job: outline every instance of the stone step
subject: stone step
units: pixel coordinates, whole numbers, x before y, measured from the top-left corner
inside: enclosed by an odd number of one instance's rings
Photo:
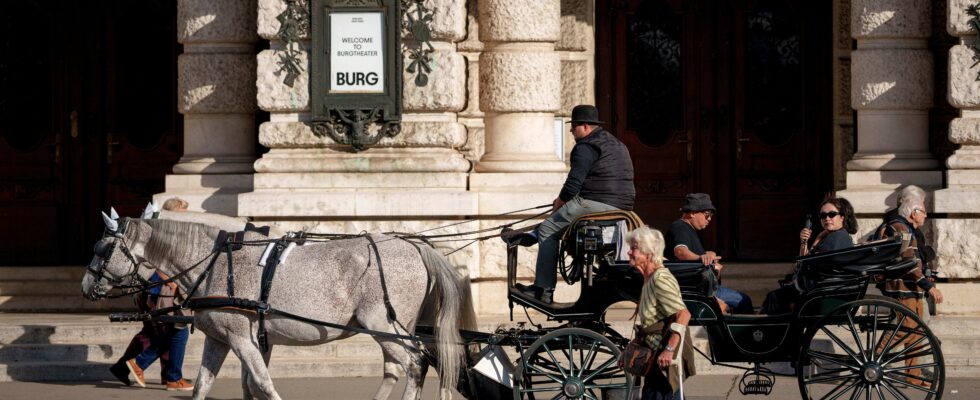
[[[7,364],[23,362],[50,362],[61,361],[114,362],[120,358],[129,344],[118,342],[109,344],[9,344],[0,346],[0,364]],[[367,337],[355,337],[315,346],[276,346],[273,353],[276,358],[297,359],[340,360],[358,358],[382,358],[380,346],[374,340]],[[201,355],[203,351],[204,335],[192,335],[185,352],[188,355]]]
[[[21,381],[116,381],[109,371],[110,363],[102,363],[78,361],[76,362],[39,362],[8,364],[0,364],[0,382]],[[273,378],[328,377],[381,377],[383,367],[381,359],[353,359],[344,361],[302,360],[278,360],[274,357],[270,365],[270,373]],[[239,378],[241,374],[240,362],[233,356],[229,356],[219,372],[218,378]],[[194,379],[200,367],[200,358],[185,358],[183,370],[184,377]],[[160,376],[160,363],[156,362],[145,370],[145,376],[149,384],[157,384]]]
[[[48,296],[52,295],[61,296],[76,296],[81,298],[81,285],[80,280],[47,280],[43,281],[35,280],[0,280],[0,296]]]
[[[125,311],[134,309],[132,299],[126,298],[109,299],[97,301],[88,301],[79,294],[72,295],[28,296],[29,295],[0,296],[0,312],[19,312],[23,313],[30,312],[94,312]]]
[[[16,280],[61,281],[75,281],[80,284],[82,278],[86,271],[85,266],[81,265],[75,266],[35,266],[19,267],[15,266],[9,267],[0,267],[0,281]]]

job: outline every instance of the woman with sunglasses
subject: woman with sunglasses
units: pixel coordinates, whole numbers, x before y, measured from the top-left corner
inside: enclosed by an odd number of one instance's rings
[[[857,224],[852,205],[845,199],[828,195],[821,205],[818,215],[823,230],[815,237],[812,246],[806,246],[813,233],[809,228],[805,228],[799,233],[802,246],[801,256],[853,247],[854,243],[850,235],[857,232]],[[779,282],[779,289],[769,292],[766,297],[760,310],[760,314],[781,314],[793,312],[800,295],[794,284],[796,278],[795,273],[787,276]]]
[[[804,248],[801,256],[846,248],[853,247],[854,243],[850,235],[857,232],[857,223],[853,208],[848,200],[838,197],[828,197],[821,205],[818,215],[823,231],[816,236],[811,246]],[[807,243],[811,237],[812,231],[805,227],[800,233],[801,243]]]

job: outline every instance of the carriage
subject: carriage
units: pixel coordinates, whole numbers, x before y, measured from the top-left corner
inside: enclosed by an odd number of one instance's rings
[[[802,398],[809,399],[867,398],[926,399],[941,398],[944,379],[943,359],[939,341],[914,311],[890,299],[866,295],[870,283],[877,279],[900,277],[916,266],[916,260],[900,258],[909,241],[885,239],[847,249],[798,258],[791,283],[801,294],[792,312],[775,315],[725,315],[711,294],[715,279],[712,267],[690,262],[665,262],[681,286],[683,300],[692,315],[690,325],[700,327],[700,334],[707,337],[708,349],[699,352],[713,364],[745,369],[739,387],[743,394],[770,394],[776,376],[796,376]],[[514,399],[567,398],[579,399],[624,398],[638,382],[615,365],[621,350],[629,340],[603,319],[609,306],[622,301],[638,302],[644,278],[627,264],[625,232],[640,225],[639,219],[629,211],[586,216],[572,222],[563,237],[561,247],[568,262],[558,267],[567,284],[581,282],[581,295],[572,303],[544,303],[516,289],[518,240],[511,240],[507,247],[508,275],[508,295],[512,319],[514,305],[531,308],[560,323],[557,327],[500,332],[480,338],[492,346],[515,346],[521,356],[515,362],[510,383]],[[504,396],[474,385],[471,398],[495,398]],[[469,383],[482,379],[470,370]]]
[[[869,284],[876,279],[900,277],[916,266],[916,260],[899,257],[908,245],[908,237],[873,242],[848,249],[799,258],[791,282],[801,294],[792,312],[778,315],[724,315],[712,295],[715,279],[712,267],[694,263],[665,263],[680,284],[684,301],[692,316],[691,324],[709,343],[703,355],[712,363],[746,370],[739,385],[742,394],[769,394],[776,375],[796,376],[803,399],[869,398],[940,399],[945,375],[940,343],[915,312],[890,299],[866,297]],[[617,366],[621,350],[630,340],[605,321],[606,312],[615,302],[638,302],[644,278],[628,264],[625,233],[643,224],[631,211],[582,216],[571,224],[562,237],[563,262],[558,269],[566,283],[580,285],[580,294],[574,303],[544,303],[516,289],[519,246],[535,243],[513,234],[507,240],[508,301],[512,320],[515,306],[537,310],[559,326],[521,325],[484,332],[448,328],[454,338],[445,343],[467,343],[467,357],[459,372],[457,389],[469,399],[534,398],[606,399],[629,398],[639,382]],[[387,297],[414,290],[415,284],[391,280],[386,288],[382,267],[382,248],[399,245],[403,251],[418,251],[426,267],[415,266],[421,280],[437,277],[433,282],[447,290],[457,287],[451,265],[431,248],[403,243],[398,236],[376,243],[370,235],[328,235],[320,239],[358,245],[340,249],[344,257],[332,258],[359,265],[348,249],[370,247],[380,285],[364,301],[378,302],[377,291],[384,293],[384,307],[373,304],[370,316],[358,315],[361,326],[347,325],[352,317],[332,322],[278,309],[275,296],[323,289],[307,279],[308,268],[342,272],[347,270],[325,269],[312,256],[309,263],[281,262],[290,251],[326,251],[324,247],[304,247],[303,242],[316,241],[316,235],[292,234],[279,239],[245,240],[215,229],[172,224],[174,237],[191,228],[201,239],[172,266],[183,265],[174,276],[204,288],[229,297],[203,297],[190,308],[206,313],[212,309],[229,318],[259,318],[259,343],[263,343],[264,332],[295,328],[294,320],[331,329],[328,340],[363,332],[375,336],[387,351],[404,351],[416,362],[428,343],[446,335],[448,323],[464,314],[443,314],[439,330],[418,324],[413,332],[402,330]],[[110,286],[136,279],[145,262],[136,250],[145,252],[155,246],[133,246],[166,224],[124,219],[119,224],[106,217],[108,234],[96,247],[96,255],[83,282],[83,292],[92,299],[103,297]],[[252,274],[252,282],[262,277],[260,300],[234,295],[233,283],[245,284],[241,274]],[[276,264],[287,269],[274,276],[293,274],[302,280],[287,281],[268,297]],[[204,361],[212,379],[224,356],[207,352],[210,335],[206,340]],[[253,377],[243,373],[250,390],[274,391],[257,383],[270,383],[268,376]],[[443,304],[469,298],[468,292],[447,292],[436,301]],[[252,262],[258,260],[273,269],[235,267],[232,260]],[[450,364],[429,353],[429,363],[440,366],[441,378]],[[409,267],[385,262],[404,281]],[[242,342],[239,351],[259,352],[251,342]],[[323,309],[324,302],[306,304],[310,313]],[[263,345],[260,357],[268,360],[272,347]],[[506,349],[513,348],[519,356],[510,362]],[[387,374],[379,393],[392,385]],[[263,318],[281,325],[263,328]],[[251,369],[261,372],[264,367],[252,361]],[[270,252],[283,256],[270,262]],[[120,319],[138,319],[152,316],[140,315]],[[227,309],[243,310],[231,315]],[[126,234],[126,225],[136,225]]]

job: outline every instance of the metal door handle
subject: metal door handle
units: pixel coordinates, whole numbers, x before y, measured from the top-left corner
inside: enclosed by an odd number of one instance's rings
[[[679,139],[675,142],[687,145],[687,161],[693,161],[693,138],[692,131],[688,130],[685,134],[687,139]]]
[[[48,146],[53,148],[54,154],[55,163],[60,165],[61,161],[61,157],[62,135],[60,133],[55,135],[55,139],[54,143]]]
[[[741,161],[743,149],[742,147],[742,143],[750,142],[750,138],[742,137],[742,131],[740,128],[737,132],[736,148],[737,152],[737,159]]]
[[[112,163],[113,148],[120,145],[120,142],[116,141],[113,141],[113,133],[107,133],[107,152],[106,150],[107,158],[107,163],[110,164]]]
[[[72,138],[78,138],[79,133],[78,124],[79,114],[77,110],[73,110],[70,114],[69,118],[70,120],[70,134]]]

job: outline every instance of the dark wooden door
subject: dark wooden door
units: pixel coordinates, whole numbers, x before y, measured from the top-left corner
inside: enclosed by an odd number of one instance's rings
[[[51,1],[11,2],[0,17],[0,47],[0,181],[0,265],[45,265],[86,263],[91,256],[91,246],[101,232],[101,211],[114,204],[123,215],[134,215],[153,193],[163,191],[163,179],[179,155],[179,125],[174,98],[176,69],[176,1]]]
[[[663,229],[680,214],[678,209],[686,192],[709,192],[719,210],[716,219],[701,236],[707,248],[718,250],[727,259],[754,260],[785,259],[795,255],[797,244],[795,237],[808,210],[831,184],[832,153],[820,143],[831,134],[830,103],[830,7],[819,3],[796,0],[747,1],[633,0],[597,3],[597,101],[604,119],[630,149],[636,171],[637,211],[648,224]]]

